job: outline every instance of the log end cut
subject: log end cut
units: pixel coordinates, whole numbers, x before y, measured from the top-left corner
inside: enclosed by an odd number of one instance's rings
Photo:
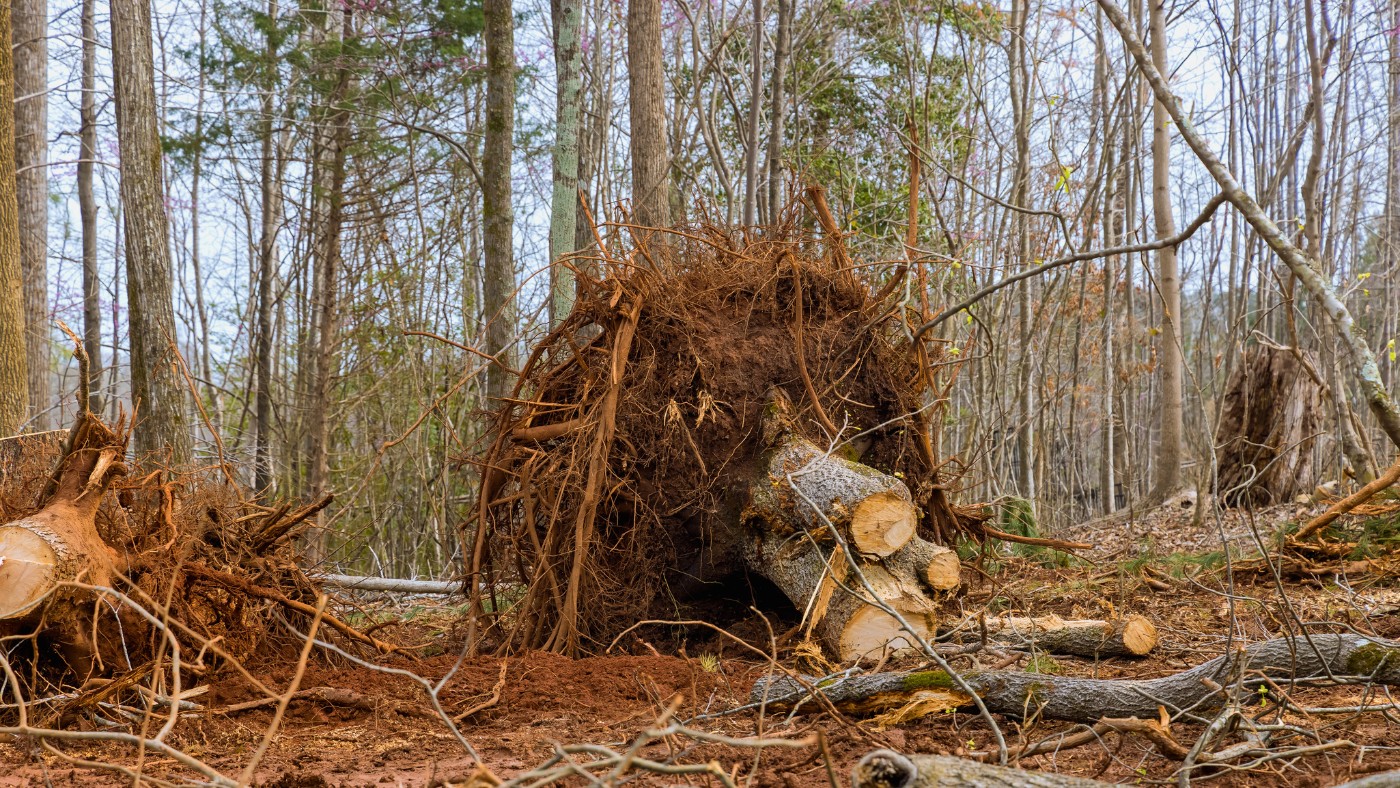
[[[0,527],[0,621],[24,616],[32,610],[53,587],[58,557],[52,546],[40,535],[24,527],[11,525]]]
[[[852,512],[850,529],[854,547],[862,554],[883,558],[896,552],[913,538],[917,523],[917,509],[906,497],[893,490],[884,490],[871,495],[862,500]]]
[[[1125,650],[1134,656],[1145,656],[1155,648],[1158,638],[1156,628],[1149,619],[1139,615],[1132,615],[1123,620],[1121,637]]]
[[[852,770],[852,785],[856,788],[906,788],[913,783],[917,775],[917,769],[910,759],[894,751],[886,749],[878,749],[869,753],[862,758]]]

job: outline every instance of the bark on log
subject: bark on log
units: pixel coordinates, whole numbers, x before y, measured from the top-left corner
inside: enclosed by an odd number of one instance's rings
[[[989,765],[953,757],[930,755],[904,755],[884,748],[867,753],[852,770],[852,788],[1104,788],[1113,784],[1072,776]]]
[[[1175,674],[1153,679],[1095,679],[1057,676],[1017,671],[970,671],[960,674],[991,711],[1019,717],[1035,716],[1088,723],[1107,717],[1156,717],[1160,705],[1174,711],[1189,707],[1199,712],[1221,706],[1225,691],[1240,675],[1251,688],[1265,677],[1275,680],[1327,680],[1339,683],[1400,685],[1400,644],[1357,635],[1316,634],[1305,637],[1280,638],[1258,643]],[[952,703],[958,700],[954,682],[946,672],[936,670],[907,673],[882,673],[824,682],[820,689],[837,707],[862,711],[897,708],[919,691],[938,690],[949,692]],[[790,707],[810,695],[799,681],[785,676],[757,682],[750,695],[753,701],[765,700],[776,708]],[[809,686],[820,680],[806,677]]]
[[[888,557],[906,545],[914,536],[918,514],[909,491],[901,480],[859,463],[825,452],[804,438],[789,433],[780,438],[768,454],[764,471],[755,483],[742,518],[747,522],[758,522],[763,530],[784,534],[807,529],[820,540],[828,540],[829,531],[823,518],[834,524],[855,551],[867,557]]]
[[[961,580],[961,564],[956,552],[949,548],[933,544],[915,536],[905,546],[885,560],[885,565],[896,572],[914,576],[934,591],[949,591],[959,587]]]
[[[850,569],[842,553],[817,546],[802,533],[785,536],[771,533],[757,536],[745,551],[745,562],[750,570],[771,580],[802,613],[805,630],[842,661],[878,656],[886,649],[895,651],[913,648],[918,644],[896,619],[872,602]],[[936,628],[936,609],[913,577],[874,565],[862,565],[861,571],[884,603],[897,611],[922,639],[930,639]],[[853,594],[841,585],[859,593]]]
[[[1107,656],[1139,657],[1147,654],[1157,645],[1157,633],[1154,625],[1144,617],[1136,615],[1110,621],[1096,620],[1065,620],[1053,615],[1032,617],[1010,617],[988,618],[985,623],[987,637],[990,642],[1020,648],[1034,648],[1049,652],[1095,658]],[[959,630],[967,641],[981,637],[982,622],[968,620],[946,630]]]
[[[1335,786],[1335,788],[1400,788],[1400,771],[1389,771],[1358,778]]]

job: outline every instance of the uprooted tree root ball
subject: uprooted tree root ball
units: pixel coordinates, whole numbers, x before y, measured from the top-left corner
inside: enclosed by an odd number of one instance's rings
[[[978,534],[980,515],[952,505],[929,425],[954,364],[933,345],[913,347],[905,322],[919,319],[914,306],[873,290],[836,241],[818,241],[791,223],[756,237],[734,238],[715,228],[641,234],[626,254],[605,254],[581,274],[575,311],[534,347],[498,420],[495,440],[485,459],[468,580],[502,648],[544,648],[571,653],[604,647],[620,630],[647,616],[674,616],[686,602],[742,592],[752,486],[763,481],[776,446],[763,433],[773,414],[775,393],[792,404],[785,431],[861,472],[889,476],[916,509],[920,542],[950,543],[958,534]]]
[[[127,432],[123,421],[112,427],[85,411],[71,430],[0,440],[0,580],[0,644],[4,657],[33,691],[62,685],[100,687],[170,669],[173,664],[202,675],[226,665],[295,656],[303,641],[291,628],[307,629],[321,591],[297,566],[292,542],[329,499],[296,509],[288,505],[271,508],[249,502],[218,468],[183,472],[145,470],[125,459]],[[347,641],[389,649],[326,615],[323,622]],[[93,700],[81,693],[68,707]]]

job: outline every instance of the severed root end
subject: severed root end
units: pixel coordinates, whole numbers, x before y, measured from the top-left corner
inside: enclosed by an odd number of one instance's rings
[[[932,588],[939,591],[947,591],[957,588],[961,581],[961,563],[957,553],[951,549],[934,546],[931,557],[920,573],[921,578]]]
[[[908,500],[894,491],[886,490],[868,496],[858,504],[852,514],[850,528],[853,545],[857,551],[864,555],[883,558],[893,554],[909,542],[914,536],[918,515],[916,507]]]
[[[891,652],[918,648],[917,641],[893,616],[875,605],[865,605],[853,613],[847,621],[840,638],[840,655],[843,660],[854,660],[878,656],[887,651]],[[901,615],[919,637],[929,642],[937,628],[929,608],[897,599],[885,601]]]
[[[53,586],[58,556],[45,539],[27,528],[11,525],[0,527],[0,621],[27,615]]]

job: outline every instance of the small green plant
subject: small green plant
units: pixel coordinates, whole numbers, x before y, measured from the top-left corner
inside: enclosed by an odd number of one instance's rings
[[[1001,500],[997,518],[998,529],[1007,533],[1032,538],[1042,538],[1043,534],[1039,531],[1033,502],[1024,498],[1010,496]],[[1071,565],[1072,555],[1043,546],[1018,543],[1012,543],[1011,549],[1013,554],[1036,561],[1044,566],[1052,568],[1065,568]]]
[[[700,655],[698,659],[699,666],[707,673],[715,673],[719,671],[720,667],[720,660],[718,656],[714,654],[705,653]]]
[[[1062,667],[1057,661],[1048,655],[1044,654],[1034,654],[1028,661],[1025,668],[1026,672],[1047,675],[1059,675],[1062,671]]]

